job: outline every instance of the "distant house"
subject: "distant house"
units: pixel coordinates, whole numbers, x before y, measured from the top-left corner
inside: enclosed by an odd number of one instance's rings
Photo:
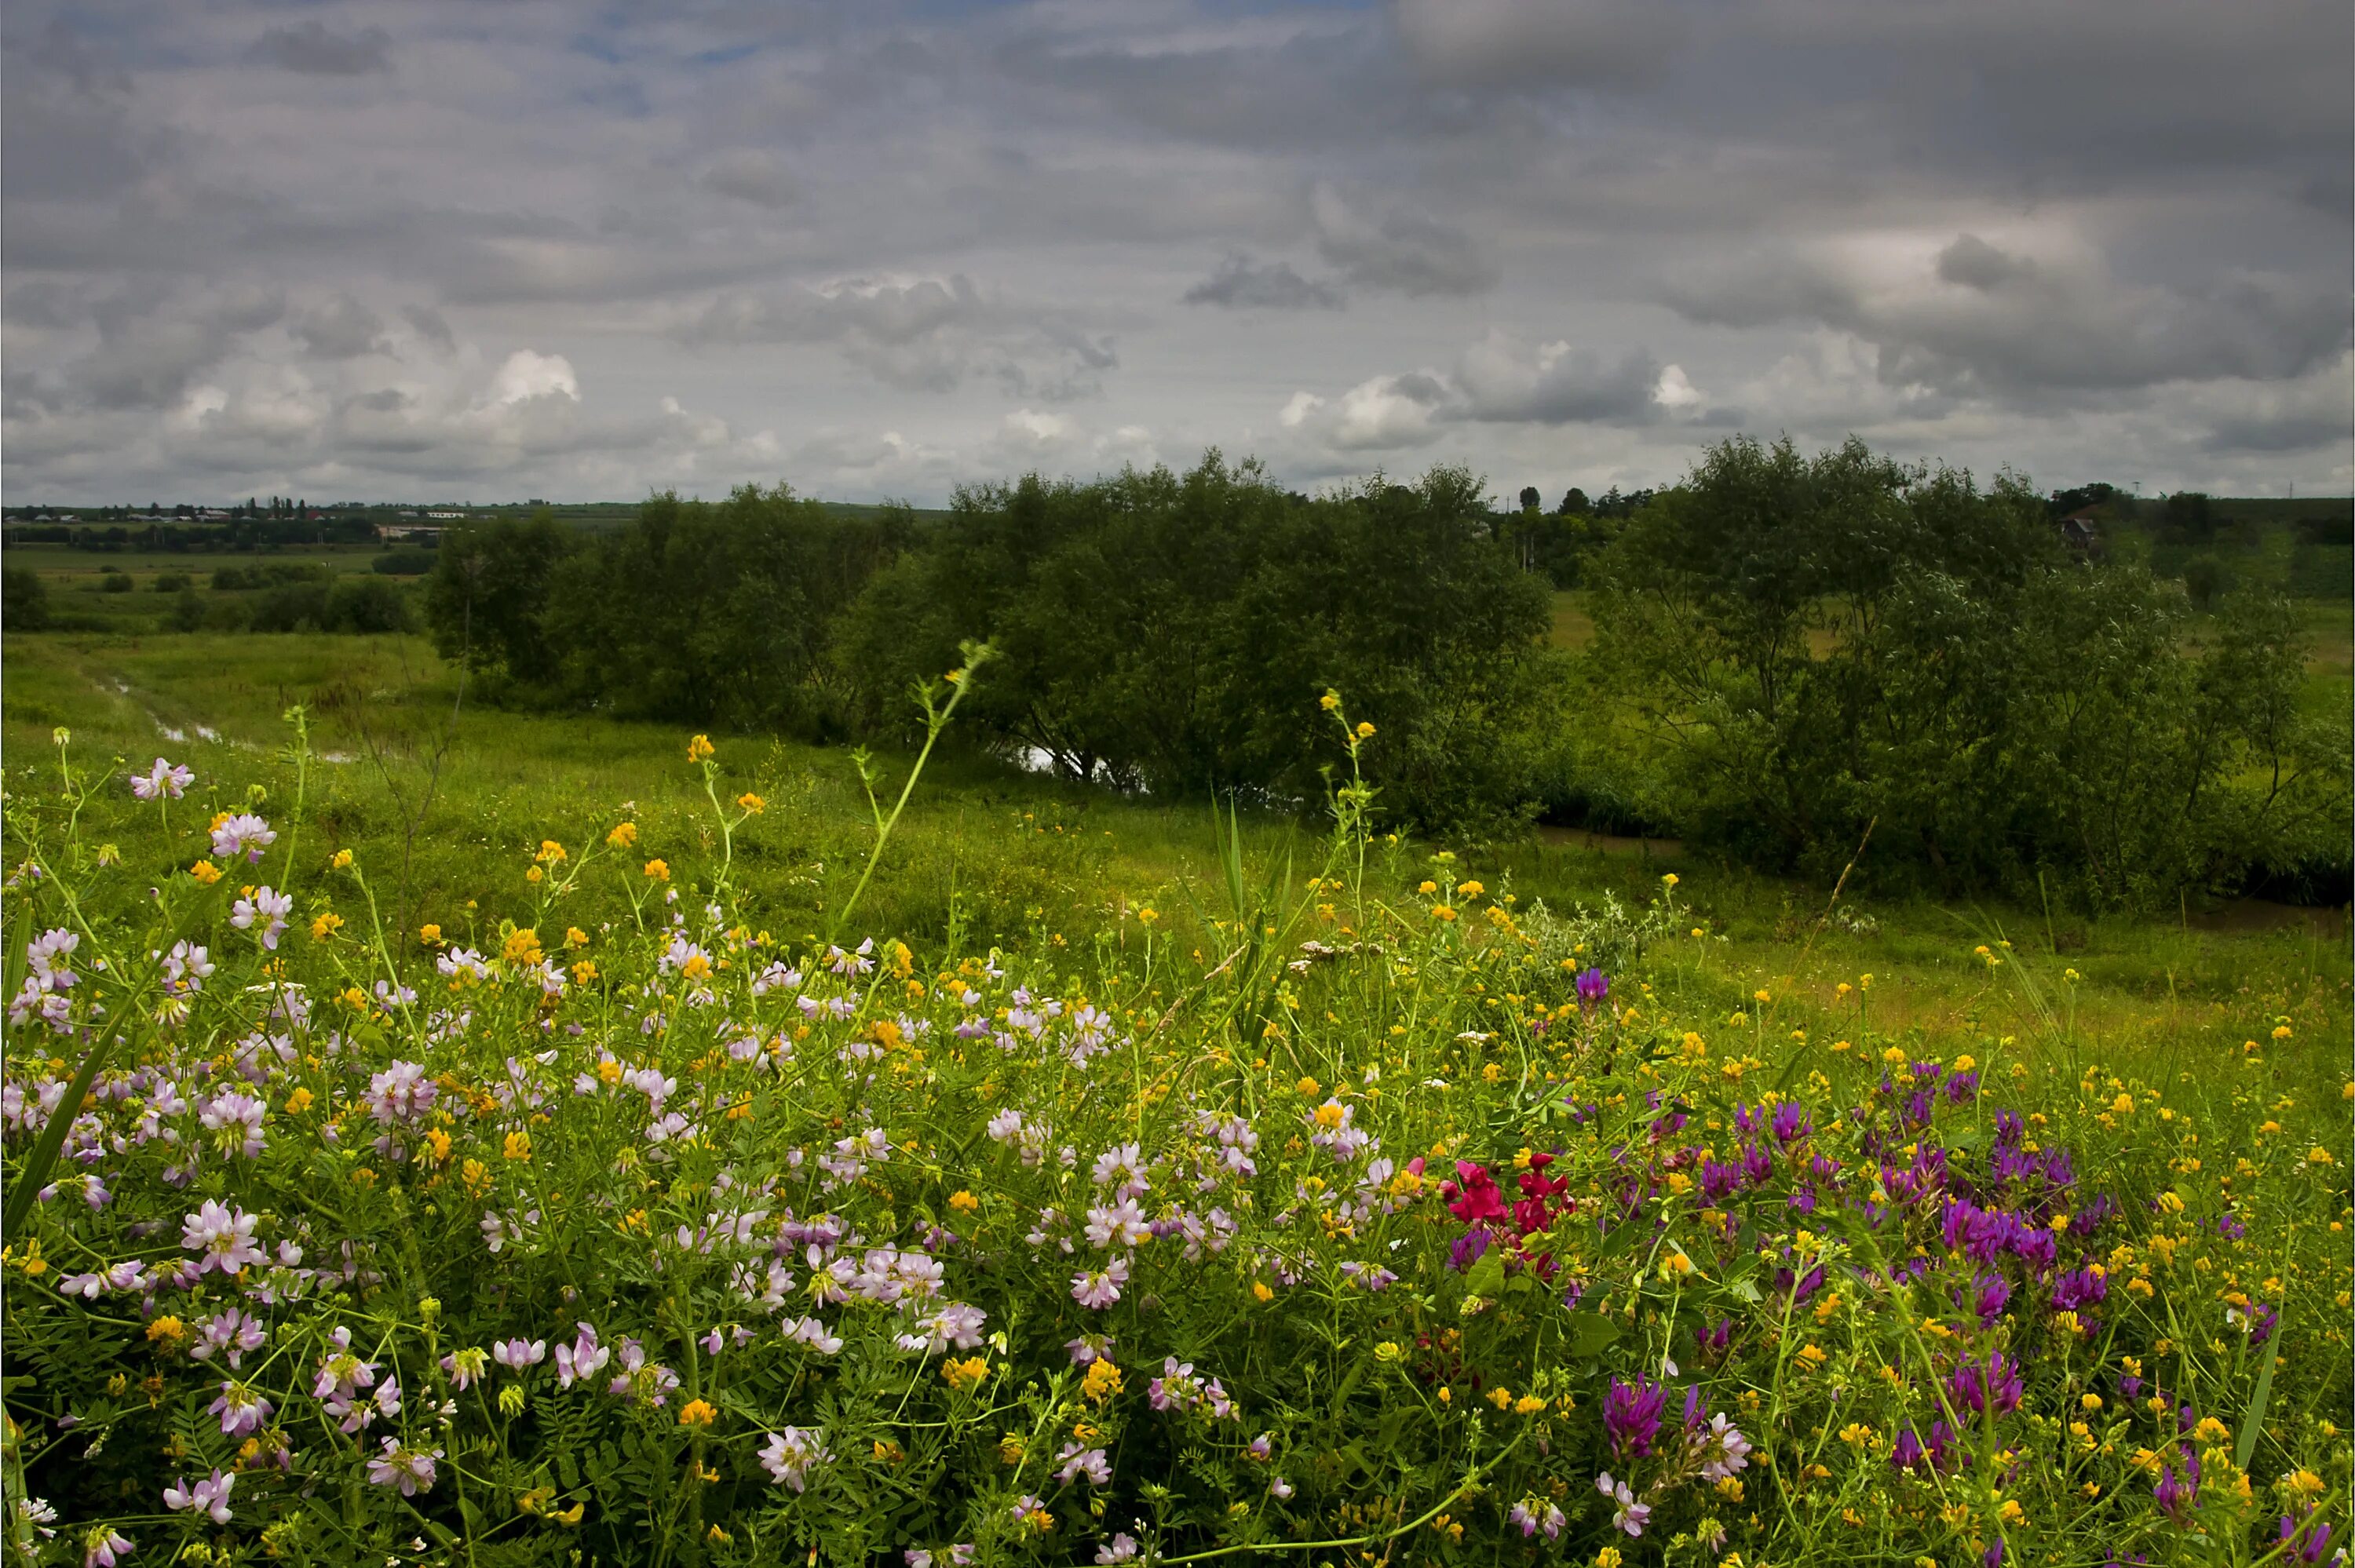
[[[2063,541],[2074,554],[2085,557],[2098,556],[2101,545],[2097,515],[2098,506],[2089,506],[2070,514],[2058,520],[2057,526]]]
[[[389,524],[378,523],[374,527],[379,541],[436,545],[446,531],[446,526],[438,524]]]

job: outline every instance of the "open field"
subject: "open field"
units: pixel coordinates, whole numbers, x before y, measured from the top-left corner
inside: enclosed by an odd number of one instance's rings
[[[387,866],[409,863],[400,912],[474,902],[486,927],[529,907],[523,874],[542,838],[578,839],[582,822],[631,802],[649,840],[702,844],[707,801],[674,765],[680,739],[671,729],[599,718],[507,713],[466,704],[451,720],[455,687],[422,640],[192,634],[126,639],[49,633],[8,641],[5,731],[12,770],[43,753],[51,726],[69,724],[85,753],[191,760],[207,777],[251,776],[285,793],[283,711],[305,703],[324,764],[312,789],[320,828]],[[1727,1001],[1769,988],[1781,1009],[1830,1007],[1840,983],[1874,971],[1885,1017],[1935,1036],[1976,1030],[2015,1004],[1969,953],[1992,930],[2076,969],[2083,1026],[2120,1051],[2192,1051],[2254,999],[2338,1029],[2348,1014],[2347,912],[2242,903],[2162,918],[2089,917],[2026,908],[1845,896],[1827,924],[1830,890],[1764,875],[1710,858],[1543,836],[1531,842],[1457,847],[1471,875],[1551,909],[1640,899],[1672,871],[1710,940],[1691,946],[1682,982]],[[1220,878],[1209,811],[1074,788],[954,748],[934,763],[868,894],[878,927],[914,938],[944,935],[954,914],[974,934],[999,939],[1133,933],[1132,911],[1148,906],[1182,923]],[[815,923],[841,897],[872,830],[847,753],[752,737],[730,741],[720,761],[728,790],[756,789],[772,806],[737,847],[739,884],[780,918]],[[1254,877],[1287,855],[1304,876],[1319,832],[1284,820],[1244,817],[1245,858]],[[883,764],[895,785],[905,758]]]

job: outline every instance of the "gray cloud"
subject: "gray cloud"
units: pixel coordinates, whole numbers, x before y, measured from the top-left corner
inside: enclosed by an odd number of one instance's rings
[[[1288,311],[1340,309],[1347,302],[1343,291],[1327,281],[1305,278],[1287,262],[1258,263],[1241,254],[1228,256],[1209,277],[1186,290],[1182,302],[1231,308]]]
[[[1484,292],[1499,281],[1499,269],[1482,246],[1469,235],[1417,211],[1394,209],[1371,217],[1327,185],[1319,185],[1311,199],[1318,252],[1356,284],[1412,295],[1463,295]]]
[[[389,37],[380,27],[366,27],[350,36],[337,35],[315,18],[268,29],[253,44],[249,54],[256,62],[299,73],[326,76],[356,76],[390,70]]]
[[[1399,31],[1415,61],[1435,78],[1449,84],[1478,87],[1628,85],[1657,79],[1684,32],[1684,21],[1673,7],[1650,0],[1398,0],[1394,13]]]
[[[1559,488],[1657,483],[1729,427],[1828,440],[1854,429],[1903,455],[2200,488],[2355,488],[2350,381],[2355,11],[2298,0],[1386,0],[1384,6],[1153,5],[989,7],[436,7],[290,10],[277,0],[137,8],[20,0],[0,15],[0,247],[8,346],[0,381],[0,490],[91,501],[186,485],[330,495],[466,477],[470,489],[574,495],[756,478],[928,499],[1014,462],[1084,467],[1220,444],[1303,482],[1412,453]]]
[[[743,148],[716,160],[699,177],[699,185],[715,193],[772,210],[790,206],[799,195],[798,185],[782,162],[767,153]]]
[[[349,358],[373,352],[382,346],[385,325],[380,318],[348,294],[339,294],[327,303],[301,313],[289,326],[293,335],[313,356],[329,359]]]

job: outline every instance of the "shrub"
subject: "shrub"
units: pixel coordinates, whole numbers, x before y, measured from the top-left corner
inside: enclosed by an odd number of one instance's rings
[[[100,584],[101,590],[107,593],[127,593],[134,590],[135,585],[133,578],[126,573],[119,571],[109,571],[102,576]]]
[[[51,618],[48,590],[43,579],[33,570],[11,567],[0,569],[0,622],[11,630],[27,631],[40,630],[49,625]]]

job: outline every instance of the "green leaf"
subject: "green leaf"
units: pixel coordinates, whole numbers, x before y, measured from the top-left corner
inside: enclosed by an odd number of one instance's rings
[[[1503,1256],[1499,1247],[1493,1243],[1478,1261],[1474,1264],[1466,1277],[1466,1293],[1487,1300],[1501,1295],[1505,1280]]]
[[[2278,1316],[2266,1346],[2266,1355],[2236,1445],[2235,1466],[2244,1473],[2248,1468],[2267,1410],[2278,1351],[2282,1339],[2282,1323]]]
[[[1622,1333],[1620,1324],[1598,1312],[1573,1309],[1565,1316],[1565,1337],[1568,1353],[1573,1358],[1583,1359],[1593,1357],[1617,1340]]]

